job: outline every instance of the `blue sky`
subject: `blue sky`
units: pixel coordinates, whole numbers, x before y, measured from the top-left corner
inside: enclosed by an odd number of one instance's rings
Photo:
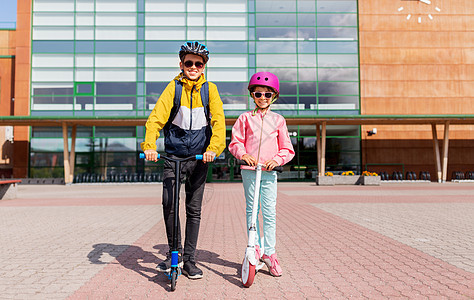
[[[0,0],[0,23],[11,22],[16,22],[17,2],[17,0]]]

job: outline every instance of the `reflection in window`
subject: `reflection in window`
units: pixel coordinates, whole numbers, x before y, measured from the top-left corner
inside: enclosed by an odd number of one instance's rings
[[[275,14],[257,13],[256,16],[256,26],[296,26],[296,14]]]
[[[264,42],[257,42],[257,47],[256,49],[257,53],[295,53],[296,51],[296,42],[294,41],[278,42],[262,41]]]
[[[319,68],[318,71],[318,80],[323,81],[357,81],[358,79],[358,69],[356,68]]]
[[[257,28],[256,31],[256,38],[257,40],[274,39],[280,38],[285,39],[296,39],[296,30],[295,28],[287,27],[281,27],[277,28],[271,27],[273,28]],[[314,34],[313,36],[315,37],[315,32]],[[314,32],[316,31],[313,29]]]
[[[320,12],[357,12],[357,1],[324,1],[318,0],[317,3],[317,11]]]
[[[355,14],[318,14],[317,17],[317,25],[320,26],[357,26],[357,15]]]
[[[318,92],[319,94],[328,95],[358,95],[359,91],[359,88],[358,83],[354,82],[319,82],[318,87]]]
[[[96,82],[96,94],[99,95],[135,95],[136,93],[136,83],[134,82]]]

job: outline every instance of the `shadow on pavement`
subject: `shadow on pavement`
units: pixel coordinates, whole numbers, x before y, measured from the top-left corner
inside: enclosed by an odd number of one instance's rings
[[[240,276],[241,264],[236,263],[228,260],[221,259],[219,254],[210,251],[197,249],[196,252],[196,256],[197,266],[208,270],[209,271],[213,272],[228,281],[228,282],[243,288],[242,284],[240,280]],[[227,267],[232,269],[236,269],[236,273],[232,274],[227,274],[220,272],[214,268],[209,267],[208,265],[217,265]],[[154,248],[158,250],[161,255],[166,256],[168,249],[168,245],[164,244],[154,246]]]
[[[147,279],[160,285],[165,289],[168,289],[169,284],[169,280],[167,277],[156,270],[156,265],[162,261],[153,254],[153,253],[145,251],[141,247],[130,245],[118,245],[106,243],[94,244],[93,249],[87,256],[89,260],[92,264],[110,264],[114,262],[105,262],[101,260],[102,254],[108,254],[116,259],[119,264],[126,268],[136,272]],[[158,249],[160,253],[162,252],[166,253],[165,246],[167,247],[167,244],[153,247]],[[142,265],[144,264],[153,264],[152,268]]]

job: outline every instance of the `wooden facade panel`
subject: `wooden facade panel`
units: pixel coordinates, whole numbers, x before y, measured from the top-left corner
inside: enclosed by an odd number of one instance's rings
[[[411,98],[401,97],[395,97],[391,98],[387,97],[367,97],[361,104],[361,114],[372,115],[378,115],[417,114],[421,115],[434,114],[456,114],[460,115],[467,114],[471,114],[474,110],[474,102],[472,98],[468,97],[454,98],[450,97],[442,98],[438,97],[426,98],[419,98],[415,97]]]
[[[467,48],[462,50],[462,63],[467,64],[474,64],[474,48]]]
[[[434,48],[469,47],[474,47],[474,31],[450,32],[439,32],[435,31],[423,32],[418,31],[414,32],[405,32],[402,34],[396,31],[384,32],[379,31],[375,32],[367,32],[360,32],[360,43],[363,47],[388,48]]]
[[[474,2],[471,0],[453,0],[449,1],[443,0],[431,0],[431,5],[427,5],[423,3],[416,1],[393,0],[389,1],[371,0],[365,0],[361,1],[358,1],[359,5],[359,14],[398,14],[402,12],[427,13],[446,15],[458,14],[461,15],[474,11]],[[398,11],[399,7],[405,7],[401,12]],[[437,11],[435,7],[439,7],[442,11]]]
[[[430,80],[418,81],[411,80],[401,81],[377,81],[374,80],[370,81],[362,81],[361,84],[363,88],[361,90],[363,93],[364,97],[405,97],[409,98],[430,97],[436,98],[453,97],[468,97],[471,95],[468,88],[463,88],[463,82],[456,80],[434,81]]]
[[[366,64],[378,64],[382,65],[387,64],[444,64],[461,64],[463,60],[463,48],[457,48],[430,49],[424,48],[378,48],[364,47],[361,43],[360,52],[360,61],[361,65]]]
[[[440,32],[447,31],[446,28],[457,31],[468,31],[472,30],[472,15],[458,15],[454,17],[449,15],[445,15],[433,14],[433,20],[422,18],[422,23],[418,24],[416,19],[407,20],[406,18],[407,14],[383,14],[373,14],[360,15],[359,26],[360,32],[371,31],[390,31],[415,32],[419,31],[428,32],[434,31],[435,32]]]
[[[412,80],[474,80],[474,65],[465,65],[458,64],[454,65],[365,65],[361,66],[361,80],[378,80],[376,81],[385,80],[389,81]]]

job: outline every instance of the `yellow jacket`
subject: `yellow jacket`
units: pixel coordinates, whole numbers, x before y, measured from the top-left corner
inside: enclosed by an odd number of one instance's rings
[[[188,79],[181,73],[172,80],[167,86],[159,98],[145,125],[146,129],[145,140],[141,145],[143,151],[150,149],[156,149],[156,141],[160,135],[160,132],[168,121],[173,106],[175,91],[175,80],[180,80],[183,84],[183,88],[181,98],[181,107],[172,124],[187,130],[190,125],[193,130],[207,125],[207,120],[204,115],[204,111],[202,103],[200,91],[201,87],[206,81],[204,74],[197,80],[193,81]],[[226,132],[223,105],[216,86],[213,82],[208,82],[209,86],[209,108],[211,119],[212,134],[210,138],[210,142],[205,151],[213,151],[219,156],[225,148],[226,144],[225,136]],[[191,92],[194,88],[192,99],[191,104]]]

